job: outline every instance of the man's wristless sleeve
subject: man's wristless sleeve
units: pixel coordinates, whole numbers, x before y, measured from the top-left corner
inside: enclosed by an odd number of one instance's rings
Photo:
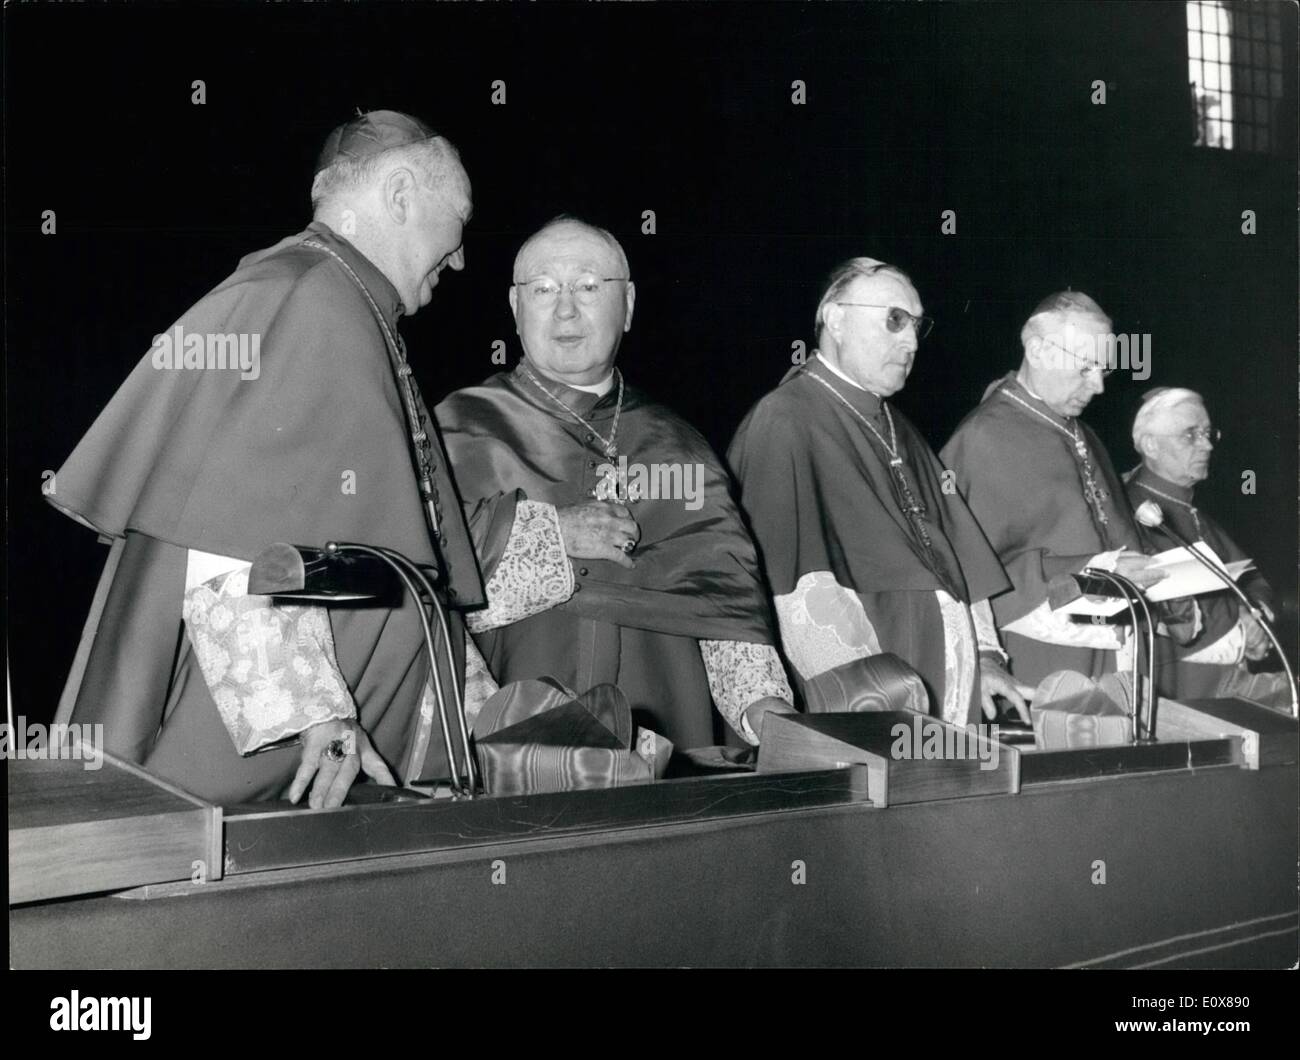
[[[793,704],[793,695],[776,649],[771,645],[734,641],[700,640],[699,645],[712,697],[719,711],[730,726],[748,742],[756,745],[759,741],[745,717],[746,709],[760,699],[774,697]]]
[[[512,624],[547,610],[573,596],[574,575],[565,550],[555,506],[547,503],[522,500],[517,503],[514,521],[505,550],[486,586],[488,607],[466,615],[467,625],[472,632],[480,633]]]
[[[969,606],[977,642],[977,649],[980,654],[996,654],[1005,665],[1010,657],[1002,647],[989,601],[986,599]]]
[[[182,615],[188,638],[205,681],[237,751],[245,755],[267,745],[291,737],[322,721],[356,718],[355,704],[337,665],[331,627],[325,608],[275,604],[271,597],[251,595],[246,592],[251,565],[234,559],[215,565],[222,557],[190,552]],[[215,567],[233,564],[241,564],[201,581],[197,580]]]

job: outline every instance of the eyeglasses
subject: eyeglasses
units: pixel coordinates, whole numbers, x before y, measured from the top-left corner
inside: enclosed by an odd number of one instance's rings
[[[882,308],[888,310],[886,317],[886,329],[892,333],[899,333],[909,326],[914,327],[918,340],[923,339],[930,333],[935,319],[922,315],[914,315],[899,307],[879,304],[848,302],[837,302],[836,305],[875,308]]]
[[[569,283],[561,283],[549,277],[539,277],[525,281],[514,281],[515,285],[522,288],[523,296],[530,305],[539,308],[548,308],[556,303],[562,290],[568,290],[578,305],[591,305],[599,300],[607,283],[625,282],[630,278],[624,277],[599,277],[592,275],[584,275]]]
[[[1216,444],[1222,439],[1222,431],[1218,427],[1209,427],[1192,427],[1180,432],[1166,433],[1153,432],[1160,436],[1180,439],[1188,446],[1195,445],[1198,441]]]
[[[1107,379],[1114,374],[1114,369],[1102,368],[1092,364],[1086,364],[1078,365],[1081,359],[1078,354],[1061,344],[1049,339],[1043,339],[1047,344],[1061,350],[1071,356],[1078,368],[1080,376],[1087,377],[1092,374],[1097,374],[1103,380]]]

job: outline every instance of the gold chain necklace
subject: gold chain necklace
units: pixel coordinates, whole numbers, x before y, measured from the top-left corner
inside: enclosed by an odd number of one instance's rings
[[[433,484],[433,462],[428,433],[424,430],[411,369],[406,359],[400,336],[395,336],[386,319],[366,285],[346,261],[330,247],[314,240],[304,240],[302,245],[324,252],[336,261],[345,271],[364,296],[381,327],[385,337],[398,363],[397,374],[419,469],[419,486],[434,533],[441,543],[445,539],[441,530]]]
[[[926,507],[917,500],[910,487],[903,468],[903,461],[898,451],[896,430],[888,404],[881,398],[881,406],[888,425],[890,436],[888,442],[878,429],[826,380],[810,369],[805,369],[806,374],[823,386],[868,429],[886,451],[889,457],[889,467],[904,499],[904,513],[927,549],[931,549],[931,540],[921,517],[926,514]]]
[[[620,371],[615,369],[618,379],[617,401],[610,434],[608,440],[589,422],[562,400],[550,392],[534,375],[525,362],[521,361],[519,367],[522,374],[549,399],[587,429],[601,444],[601,450],[608,459],[613,460],[617,458],[617,435],[624,394],[624,382]]]
[[[1108,518],[1104,509],[1104,504],[1109,498],[1109,494],[1098,482],[1096,469],[1093,464],[1085,441],[1078,428],[1077,420],[1071,420],[1071,428],[1067,430],[1040,410],[1034,407],[1004,386],[999,392],[1045,422],[1072,441],[1074,449],[1082,466],[1085,480],[1084,487],[1085,499],[1093,511],[1099,523],[1104,527],[1108,526]]]
[[[1197,508],[1191,504],[1172,496],[1137,479],[1136,485],[1145,490],[1168,501],[1185,508],[1191,515],[1198,537],[1204,537]]]

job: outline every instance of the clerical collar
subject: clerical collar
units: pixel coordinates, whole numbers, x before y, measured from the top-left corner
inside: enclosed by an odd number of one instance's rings
[[[391,326],[395,326],[398,319],[406,310],[399,292],[378,267],[352,244],[321,221],[314,221],[306,227],[312,237],[341,256],[357,274]]]
[[[617,381],[616,369],[611,369],[610,375],[596,384],[577,385],[553,379],[541,373],[525,356],[517,363],[515,375],[524,378],[526,386],[540,387],[554,398],[583,407],[594,409],[606,403],[602,400],[613,390]]]
[[[868,408],[875,414],[879,413],[880,406],[884,399],[859,384],[824,357],[820,351],[815,351],[815,357],[817,361],[835,376],[847,383],[866,399]]]
[[[612,368],[610,373],[602,380],[597,383],[588,385],[570,384],[565,384],[573,389],[596,395],[597,396],[602,396],[609,392],[614,386],[614,374]]]
[[[1190,504],[1194,498],[1194,487],[1182,486],[1173,483],[1151,470],[1144,462],[1136,470],[1134,476],[1135,481],[1140,485],[1148,486],[1181,503]]]
[[[1028,386],[1020,377],[1019,372],[1010,372],[1004,382],[1010,382],[1020,389],[1027,396],[1043,407],[1037,411],[1063,423],[1072,425],[1077,417],[1063,417],[1058,413],[1039,395]]]

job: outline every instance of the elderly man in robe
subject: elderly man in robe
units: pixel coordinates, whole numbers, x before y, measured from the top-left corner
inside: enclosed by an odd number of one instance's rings
[[[114,543],[60,709],[61,720],[104,724],[106,748],[210,800],[227,803],[287,795],[321,808],[340,804],[360,770],[383,783],[434,780],[446,774],[438,740],[430,739],[428,672],[416,602],[332,610],[282,604],[247,592],[250,562],[275,541],[314,545],[342,539],[397,549],[418,563],[441,565],[452,602],[473,607],[485,599],[472,544],[430,418],[407,363],[397,321],[427,305],[444,269],[463,269],[462,232],[472,210],[470,184],[453,145],[415,118],[379,110],[344,123],[327,138],[311,186],[314,220],[305,230],[251,256],[157,339],[57,474],[50,502]],[[444,683],[464,665],[464,629],[456,619]],[[250,355],[226,365],[231,347]]]
[[[966,416],[940,454],[946,466],[956,472],[958,486],[1009,576],[1013,589],[992,600],[993,611],[1016,678],[1036,685],[1047,673],[1070,669],[1095,678],[1116,670],[1120,651],[1133,649],[1123,627],[1083,624],[1051,609],[1047,598],[1050,579],[1091,566],[1111,569],[1146,588],[1164,575],[1151,571],[1121,483],[1100,440],[1078,416],[1103,391],[1113,350],[1110,318],[1092,298],[1078,291],[1052,294],[1036,307],[1021,331],[1023,357],[1020,368],[989,385],[978,408]]]
[[[922,436],[887,399],[902,390],[929,324],[912,281],[897,267],[866,257],[849,260],[834,271],[816,312],[817,352],[754,407],[739,428],[728,454],[741,486],[741,505],[748,515],[775,598],[782,644],[787,658],[804,681],[854,660],[884,652],[896,654],[920,673],[930,694],[932,713],[963,725],[998,714],[994,696],[1004,696],[1024,718],[1026,688],[1016,685],[1006,672],[987,599],[1008,587],[1003,571],[961,498],[943,487],[942,467]]]
[[[1126,476],[1127,496],[1134,509],[1145,502],[1154,502],[1163,510],[1164,520],[1189,541],[1205,541],[1225,563],[1247,558],[1219,523],[1195,503],[1195,486],[1208,477],[1211,454],[1221,433],[1213,426],[1201,395],[1185,388],[1157,388],[1146,394],[1132,426],[1133,443],[1142,463]],[[1272,649],[1262,625],[1242,607],[1237,597],[1226,589],[1197,597],[1203,624],[1200,634],[1187,645],[1165,644],[1158,660],[1157,685],[1160,691],[1179,700],[1238,696],[1288,707],[1291,698],[1283,674],[1276,672],[1252,673],[1248,664],[1262,662]],[[1271,620],[1272,590],[1263,575],[1254,570],[1246,572],[1237,583]],[[1178,546],[1175,540],[1155,529],[1138,527],[1152,552]]]
[[[508,297],[525,356],[514,370],[450,395],[436,410],[487,579],[488,609],[468,619],[493,677],[501,683],[549,676],[578,693],[603,682],[619,685],[639,722],[684,748],[717,743],[710,702],[743,740],[756,744],[767,709],[788,710],[791,693],[773,643],[768,604],[752,545],[729,493],[729,478],[703,438],[677,415],[625,381],[615,362],[622,336],[631,326],[636,293],[624,250],[609,232],[566,216],[546,224],[519,249]]]

